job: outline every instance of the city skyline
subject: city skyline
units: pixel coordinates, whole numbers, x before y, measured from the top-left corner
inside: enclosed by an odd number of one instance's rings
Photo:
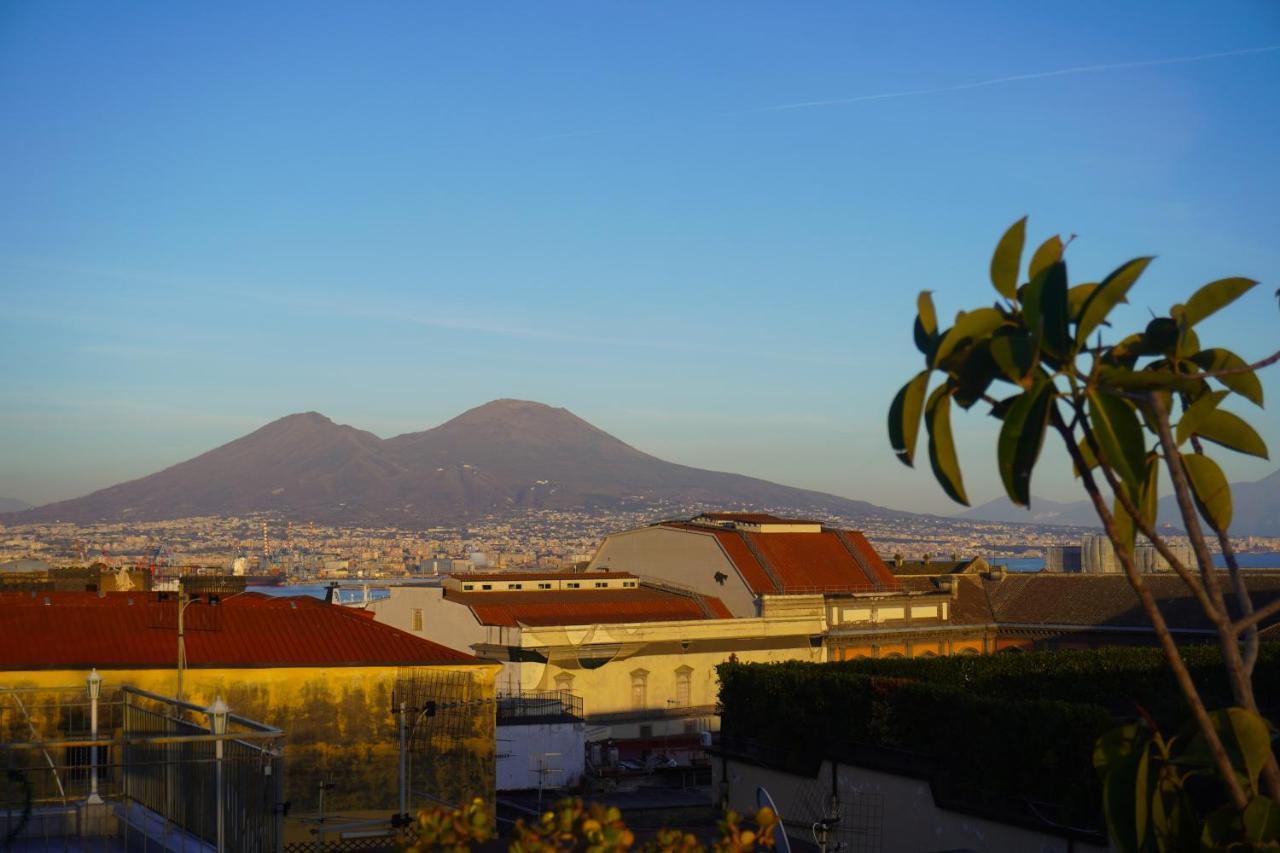
[[[1233,18],[1204,9],[1082,4],[1068,17],[998,5],[916,8],[563,8],[556,14],[515,6],[463,11],[392,6],[375,15],[339,8],[151,8],[132,18],[89,5],[30,6],[0,12],[0,107],[13,130],[0,141],[0,298],[0,358],[0,495],[41,503],[80,495],[178,463],[289,413],[315,410],[385,437],[425,429],[492,398],[511,397],[562,406],[653,456],[916,511],[956,513],[926,470],[906,471],[889,450],[883,420],[893,393],[920,365],[909,336],[916,291],[932,289],[942,314],[992,297],[985,276],[991,247],[1008,222],[1029,213],[1031,236],[1079,232],[1067,255],[1074,280],[1095,280],[1135,254],[1159,255],[1119,319],[1137,325],[1213,278],[1246,274],[1265,283],[1204,327],[1202,337],[1257,359],[1275,349],[1280,216],[1270,204],[1280,188],[1271,142],[1280,126],[1280,13],[1267,4],[1244,5]],[[994,422],[973,414],[956,425],[974,506],[998,496]],[[1056,501],[1081,497],[1058,454],[1038,471],[1032,493]],[[1259,480],[1275,465],[1223,456],[1230,480]],[[1280,418],[1271,409],[1243,412],[1273,446],[1280,446]],[[1260,374],[1269,398],[1280,396],[1280,370]]]

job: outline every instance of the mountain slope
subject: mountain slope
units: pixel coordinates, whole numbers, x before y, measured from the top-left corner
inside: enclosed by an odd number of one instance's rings
[[[31,508],[32,504],[16,498],[0,497],[0,513],[9,512],[15,512]]]
[[[527,401],[499,400],[466,412],[436,428],[383,440],[368,432],[337,424],[316,413],[290,415],[230,443],[155,474],[88,495],[7,516],[12,523],[58,519],[75,521],[160,519],[275,511],[297,518],[329,521],[404,524],[456,519],[532,508],[577,509],[641,508],[666,503],[765,508],[851,516],[905,515],[867,503],[785,486],[735,474],[707,471],[668,462],[641,452],[565,410]]]
[[[1030,510],[1016,506],[1005,496],[953,516],[958,519],[1012,523],[1032,523],[1095,527],[1101,527],[1090,501],[1059,503],[1033,497]],[[1280,536],[1280,469],[1259,480],[1231,484],[1234,510],[1231,531],[1232,536]],[[1158,519],[1161,525],[1183,528],[1182,520],[1172,495],[1167,495],[1159,501]]]

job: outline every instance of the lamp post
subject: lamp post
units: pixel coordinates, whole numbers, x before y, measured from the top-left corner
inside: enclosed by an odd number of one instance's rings
[[[94,667],[87,678],[87,690],[90,701],[91,731],[91,737],[95,742],[98,737],[98,705],[101,689],[102,678]],[[90,792],[87,802],[94,805],[103,803],[98,791],[98,747],[95,743],[91,748]]]
[[[215,780],[216,800],[216,853],[225,853],[225,823],[223,766],[224,740],[228,725],[229,709],[220,694],[206,712],[209,718],[211,730],[215,737],[215,758],[216,776]]]

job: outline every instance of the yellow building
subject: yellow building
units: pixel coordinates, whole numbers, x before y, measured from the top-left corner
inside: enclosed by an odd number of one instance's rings
[[[466,795],[493,796],[494,688],[499,665],[383,625],[354,610],[333,606],[309,597],[272,598],[253,593],[195,598],[183,604],[185,660],[179,689],[178,648],[178,601],[161,593],[4,592],[0,594],[0,686],[50,688],[83,685],[91,668],[96,668],[108,684],[128,685],[206,705],[221,695],[234,712],[283,729],[287,734],[286,795],[299,811],[313,808],[321,781],[334,784],[325,799],[336,808],[393,808],[397,801],[398,727],[392,712],[392,694],[400,683],[433,683],[450,699],[463,699],[470,710],[463,725],[453,718],[450,736],[469,752],[468,773],[445,772],[426,782],[451,800]]]

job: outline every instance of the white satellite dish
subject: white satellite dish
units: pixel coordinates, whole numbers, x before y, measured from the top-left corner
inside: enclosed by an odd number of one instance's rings
[[[773,830],[775,849],[781,853],[791,853],[789,839],[783,827],[781,814],[767,790],[761,785],[757,790],[757,804],[758,808],[768,807],[773,811],[778,821]]]

